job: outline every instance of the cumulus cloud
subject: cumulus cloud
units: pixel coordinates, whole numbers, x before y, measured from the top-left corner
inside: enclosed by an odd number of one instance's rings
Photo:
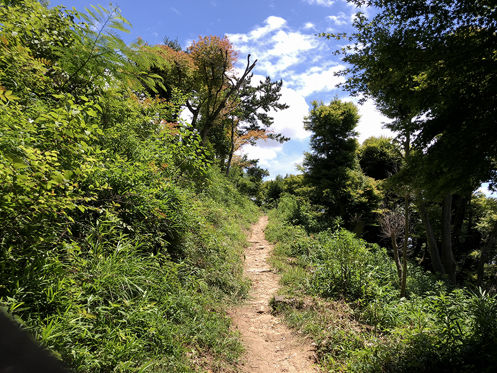
[[[313,22],[308,22],[306,23],[305,23],[303,27],[305,31],[306,30],[315,30],[315,24],[311,23]]]
[[[272,127],[276,132],[292,139],[297,139],[301,140],[309,137],[310,133],[304,129],[303,122],[309,111],[309,107],[304,97],[299,93],[293,89],[285,87],[283,87],[281,91],[282,96],[280,101],[285,103],[290,107],[287,109],[270,113],[274,119],[274,123]]]
[[[239,34],[229,34],[227,35],[230,41],[234,44],[238,45],[242,45],[249,42],[254,42],[260,39],[265,36],[271,32],[282,28],[286,24],[286,20],[283,18],[275,16],[268,16],[264,22],[264,26],[255,27],[252,31],[247,34],[237,33]]]
[[[267,168],[271,166],[273,160],[275,160],[281,152],[283,148],[282,144],[276,143],[279,145],[272,147],[266,147],[262,146],[264,142],[260,142],[255,145],[247,145],[242,148],[239,152],[240,154],[245,155],[250,159],[259,159],[259,165],[262,167]]]
[[[309,95],[320,92],[329,92],[335,90],[337,85],[342,79],[335,76],[335,72],[342,69],[341,65],[323,58],[323,51],[328,52],[323,41],[314,35],[312,29],[315,25],[309,22],[299,28],[291,28],[284,18],[272,16],[265,19],[263,24],[255,27],[247,33],[231,34],[227,35],[236,50],[243,54],[250,54],[259,61],[256,66],[256,74],[252,81],[254,85],[268,74],[274,79],[283,79],[283,87],[281,91],[281,101],[289,105],[288,109],[269,113],[274,119],[274,124],[270,129],[292,139],[288,143],[282,144],[272,141],[260,142],[253,146],[246,146],[240,151],[251,158],[259,159],[261,166],[269,169],[273,177],[279,174],[293,173],[297,171],[295,164],[302,162],[303,152],[306,148],[310,133],[304,129],[304,118],[308,115],[309,107],[306,99]]]
[[[249,159],[259,159],[259,166],[268,169],[270,173],[270,179],[274,179],[278,175],[294,174],[299,173],[297,167],[303,163],[304,157],[304,153],[292,154],[287,154],[284,150],[284,146],[280,144],[279,146],[271,148],[265,148],[262,146],[263,142],[254,146],[250,145],[245,147],[240,151],[240,155],[247,155]]]
[[[257,72],[275,78],[283,78],[286,85],[292,88],[305,97],[315,92],[326,92],[336,89],[337,84],[343,81],[343,78],[333,75],[339,70],[343,69],[343,65],[327,60],[323,61],[323,51],[328,51],[327,45],[313,34],[291,29],[284,18],[272,16],[266,19],[263,24],[244,34],[228,34],[228,37],[238,51],[245,55],[249,53],[259,61],[256,67]],[[314,27],[314,24],[310,23],[306,27]]]
[[[239,52],[247,54],[249,53],[258,60],[257,70],[272,76],[277,75],[282,73],[292,66],[302,63],[306,58],[305,53],[316,48],[319,43],[313,35],[290,30],[286,24],[286,20],[280,17],[270,16],[265,21],[263,26],[256,27],[248,33],[244,34],[227,34],[228,38]]]
[[[324,66],[317,65],[319,66],[314,66],[302,73],[293,75],[292,84],[296,89],[298,93],[305,97],[317,92],[328,92],[336,89],[338,84],[342,83],[345,79],[340,76],[336,76],[335,73],[346,68],[342,65]]]
[[[267,167],[270,172],[270,178],[273,179],[278,175],[284,176],[288,174],[297,174],[301,173],[297,167],[303,163],[304,158],[303,153],[299,155],[285,155],[285,158],[276,159],[270,163]]]
[[[248,40],[257,40],[273,31],[280,29],[286,25],[286,20],[280,17],[270,16],[265,21],[265,26],[256,28],[249,33]]]

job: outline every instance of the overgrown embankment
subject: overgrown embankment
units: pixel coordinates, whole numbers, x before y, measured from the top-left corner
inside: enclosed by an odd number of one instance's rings
[[[243,197],[212,162],[198,135],[188,124],[178,122],[178,113],[184,102],[183,94],[175,91],[168,100],[147,94],[152,55],[143,47],[128,47],[113,34],[98,32],[87,17],[73,10],[51,9],[36,1],[24,1],[0,8],[2,26],[0,43],[0,306],[68,367],[80,372],[185,371],[222,368],[227,370],[241,351],[240,341],[231,331],[223,306],[245,295],[248,287],[242,276],[241,253],[246,242],[244,230],[257,218],[257,208],[248,198]],[[121,15],[98,10],[98,14],[108,15],[112,26],[120,30],[125,22]]]
[[[33,113],[19,113],[15,119],[5,120],[15,108],[0,107],[3,129],[1,205],[2,225],[0,299],[2,307],[68,366],[80,371],[95,372],[145,370],[187,371],[206,362],[215,366],[224,361],[234,361],[241,348],[237,339],[229,330],[229,321],[220,305],[244,295],[247,289],[239,259],[245,242],[244,230],[257,216],[257,209],[213,168],[187,161],[189,144],[180,145],[169,135],[155,137],[155,130],[141,139],[133,122],[140,127],[143,119],[126,117],[126,123],[102,130],[101,135],[78,141],[73,135],[86,137],[87,126],[75,128],[71,119],[65,119],[73,108],[63,101],[48,109],[50,115],[59,112],[65,126],[57,128],[54,122],[42,119],[32,124],[29,120]],[[47,140],[58,132],[75,150],[82,142],[93,154],[94,160],[63,150]],[[69,169],[65,162],[95,162],[98,167],[91,170],[80,164]],[[122,152],[133,154],[125,158]]]
[[[231,184],[214,169],[203,166],[194,182],[186,172],[184,158],[172,157],[173,143],[164,142],[159,157],[151,148],[158,150],[155,137],[139,138],[132,128],[124,126],[115,136],[116,127],[104,131],[98,139],[104,156],[98,159],[98,170],[63,177],[65,167],[41,158],[51,152],[58,154],[57,163],[72,161],[73,154],[62,156],[57,148],[40,150],[47,127],[36,123],[32,127],[20,125],[24,118],[28,124],[29,113],[17,117],[19,131],[33,131],[33,138],[23,138],[21,165],[4,158],[2,193],[2,234],[0,299],[2,307],[68,366],[82,372],[152,370],[187,371],[207,362],[215,366],[224,361],[233,361],[241,350],[238,340],[229,330],[229,321],[220,305],[244,295],[247,289],[239,259],[245,242],[244,230],[258,215],[255,206],[239,194]],[[118,138],[120,143],[133,142],[127,149],[134,152],[135,157],[124,159],[113,149]],[[2,138],[2,145],[16,140],[14,130]],[[68,122],[66,131],[76,131]],[[8,115],[3,106],[0,115]],[[41,168],[46,172],[37,174],[37,168]],[[168,168],[160,169],[166,161]]]
[[[321,364],[332,371],[376,372],[380,371],[397,372],[428,371],[444,372],[461,371],[495,372],[497,365],[495,352],[497,344],[497,298],[484,293],[461,289],[449,290],[445,284],[437,281],[414,265],[409,267],[408,288],[408,298],[400,298],[398,279],[395,266],[385,249],[356,238],[353,234],[343,229],[325,231],[315,234],[308,234],[305,226],[290,224],[295,221],[307,221],[301,217],[306,214],[293,196],[284,196],[279,202],[277,209],[272,211],[266,233],[269,240],[276,243],[273,261],[275,267],[281,272],[282,294],[292,298],[292,302],[282,303],[279,308],[289,324],[314,338]]]
[[[86,226],[83,234],[76,236],[68,234],[62,242],[47,242],[51,249],[39,247],[18,248],[5,254],[1,269],[10,276],[2,277],[2,306],[44,346],[49,349],[68,366],[82,372],[131,371],[188,371],[206,368],[226,367],[235,361],[242,349],[238,338],[229,330],[230,322],[222,305],[232,302],[247,293],[247,283],[242,277],[240,255],[246,241],[244,230],[256,215],[256,209],[221,178],[214,174],[209,176],[204,192],[196,193],[180,187],[176,190],[184,195],[174,203],[174,212],[183,214],[184,223],[173,230],[177,235],[178,242],[173,247],[176,257],[172,258],[166,246],[157,253],[151,244],[152,239],[145,234],[133,232],[141,230],[140,224],[125,224],[119,216],[119,210],[112,214],[104,213]],[[142,219],[149,220],[157,211],[145,211]],[[153,197],[145,194],[139,196],[145,199]]]

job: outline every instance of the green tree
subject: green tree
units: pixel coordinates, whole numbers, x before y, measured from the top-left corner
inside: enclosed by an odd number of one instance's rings
[[[349,179],[349,173],[358,166],[356,153],[358,146],[355,129],[359,119],[357,108],[353,103],[345,102],[335,99],[328,105],[316,102],[312,102],[313,106],[305,123],[305,128],[312,132],[310,141],[311,153],[306,153],[303,165],[308,182],[317,188],[315,198],[325,206],[329,216],[344,216],[346,205],[346,184]]]
[[[359,163],[364,174],[375,179],[380,180],[386,179],[399,171],[401,167],[402,161],[401,153],[395,144],[393,144],[391,139],[384,137],[370,137],[364,141],[358,149]]]
[[[410,180],[405,179],[417,195],[417,200],[437,200],[442,205],[441,244],[441,258],[446,274],[455,282],[455,264],[452,243],[454,234],[451,225],[454,195],[465,195],[479,186],[482,181],[495,180],[496,171],[495,162],[497,154],[495,124],[496,113],[495,94],[497,78],[495,3],[487,1],[470,2],[465,0],[449,1],[440,0],[407,2],[399,0],[377,1],[352,1],[357,5],[369,4],[378,8],[378,12],[371,20],[361,14],[354,24],[356,30],[348,39],[355,47],[343,49],[344,60],[351,65],[344,73],[348,77],[345,87],[353,93],[373,98],[383,112],[395,120],[390,126],[402,138],[407,164],[411,169]],[[435,255],[437,250],[430,244],[430,251]],[[415,161],[409,156],[414,149]],[[432,236],[427,242],[436,243]],[[427,235],[431,231],[426,224]]]
[[[350,37],[357,47],[345,50],[344,60],[352,65],[345,73],[348,77],[345,87],[357,94],[362,93],[376,100],[380,108],[399,121],[392,126],[394,130],[401,131],[410,127],[413,145],[424,150],[434,168],[444,171],[442,177],[428,179],[434,192],[444,195],[469,178],[474,186],[495,176],[495,160],[497,155],[495,126],[496,108],[495,104],[497,25],[495,21],[495,3],[488,1],[469,2],[465,0],[447,1],[443,0],[406,2],[399,0],[377,1],[359,1],[355,4],[369,4],[379,8],[379,13],[369,21],[365,16],[359,17],[355,23],[356,31]]]
[[[273,119],[269,114],[270,111],[284,110],[289,106],[280,102],[281,95],[282,81],[274,82],[268,77],[263,81],[256,85],[251,85],[252,75],[249,75],[242,85],[233,105],[234,106],[228,116],[229,140],[225,165],[226,174],[229,174],[230,167],[234,152],[245,144],[250,144],[254,145],[259,139],[268,139],[275,140],[281,143],[290,140],[281,134],[272,132],[270,128],[273,123]],[[235,145],[236,139],[244,139],[243,144]]]
[[[165,44],[152,47],[143,47],[159,58],[150,68],[150,74],[156,78],[156,86],[148,90],[151,95],[156,94],[169,102],[178,91],[186,96],[185,106],[192,115],[191,125],[200,135],[204,146],[209,149],[220,165],[229,174],[233,154],[237,149],[237,139],[251,133],[259,133],[265,137],[280,141],[289,140],[282,135],[271,132],[272,118],[268,113],[272,110],[282,110],[288,106],[280,102],[282,81],[274,82],[268,77],[257,84],[252,84],[252,72],[257,62],[252,60],[248,54],[245,68],[239,75],[235,69],[237,54],[227,37],[208,36],[199,38],[184,52],[177,45],[166,39]],[[259,138],[256,136],[245,143],[254,143]],[[179,112],[170,121],[178,121]]]
[[[366,223],[372,221],[371,216],[379,201],[379,195],[374,181],[363,174],[360,169],[357,154],[358,144],[355,129],[359,119],[357,107],[352,103],[335,99],[328,105],[314,103],[309,115],[305,124],[306,129],[312,131],[310,143],[312,151],[306,154],[304,162],[305,182],[313,188],[310,194],[312,202],[322,206],[329,221],[339,218],[345,222],[346,226],[358,233],[363,234]]]
[[[258,160],[248,160],[245,156],[234,168],[233,172],[230,174],[230,178],[234,181],[238,189],[243,193],[249,196],[252,200],[257,202],[260,206],[262,202],[262,189],[263,179],[269,175],[268,170],[263,168],[258,165]]]

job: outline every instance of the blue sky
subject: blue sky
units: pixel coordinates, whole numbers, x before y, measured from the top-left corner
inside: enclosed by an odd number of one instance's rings
[[[347,32],[352,30],[351,25],[354,14],[359,10],[344,0],[256,0],[248,1],[226,0],[145,0],[139,1],[121,0],[112,3],[121,8],[123,14],[132,24],[131,32],[122,38],[130,42],[140,37],[150,44],[158,44],[166,37],[178,40],[184,48],[201,35],[227,35],[239,54],[240,63],[244,62],[248,53],[258,60],[255,70],[255,81],[268,75],[274,80],[283,80],[282,101],[291,106],[287,110],[274,113],[274,129],[291,138],[289,142],[282,144],[269,141],[242,149],[251,158],[259,158],[261,166],[269,170],[273,179],[277,175],[297,173],[296,165],[302,162],[304,152],[309,150],[308,143],[310,133],[304,130],[303,122],[313,100],[328,102],[335,97],[355,101],[336,86],[342,79],[333,74],[344,67],[338,56],[331,54],[339,46],[337,42],[318,38],[315,33],[330,31],[335,32]],[[358,128],[360,142],[369,136],[392,135],[389,131],[382,128],[382,122],[388,121],[376,109],[371,101],[359,107],[361,118]],[[51,1],[52,6],[60,4],[82,10],[91,4],[109,7],[108,3],[83,0],[66,0],[62,1]],[[368,14],[372,9],[361,9]]]

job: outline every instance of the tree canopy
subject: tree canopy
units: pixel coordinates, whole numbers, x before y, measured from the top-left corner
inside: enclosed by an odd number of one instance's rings
[[[373,5],[380,11],[370,20],[363,16],[357,17],[354,24],[356,31],[347,38],[356,46],[343,49],[344,59],[351,66],[342,73],[348,77],[344,87],[354,94],[361,94],[374,99],[384,114],[396,119],[390,127],[400,133],[409,133],[415,147],[423,150],[426,155],[424,183],[429,184],[434,194],[457,190],[461,184],[470,183],[474,188],[484,181],[495,180],[497,141],[495,127],[497,91],[497,61],[496,56],[497,34],[494,3],[490,1],[405,1],[392,0],[388,1],[352,1],[358,5]]]

